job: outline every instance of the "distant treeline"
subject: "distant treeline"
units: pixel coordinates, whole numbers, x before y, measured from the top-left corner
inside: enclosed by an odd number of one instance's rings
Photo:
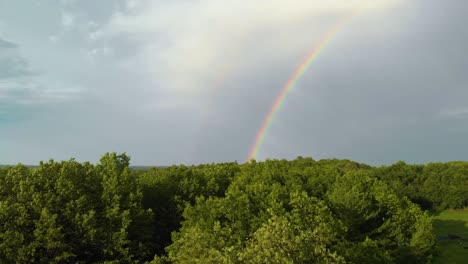
[[[208,164],[195,166],[175,166],[145,170],[129,170],[130,158],[124,154],[107,153],[103,156],[98,164],[80,163],[74,160],[59,162],[41,162],[35,169],[19,165],[0,169],[0,263],[202,263],[427,263],[434,256],[436,243],[428,210],[452,209],[468,207],[468,162],[431,163],[426,165],[410,165],[400,162],[390,166],[374,167],[347,160],[316,160],[299,157],[294,160],[269,160],[262,162]]]
[[[154,168],[166,168],[170,166],[129,166],[129,169],[132,170],[148,170]],[[6,165],[0,164],[0,168],[10,167],[14,167],[16,165]],[[23,165],[26,167],[31,168],[33,169],[38,167],[38,165]]]

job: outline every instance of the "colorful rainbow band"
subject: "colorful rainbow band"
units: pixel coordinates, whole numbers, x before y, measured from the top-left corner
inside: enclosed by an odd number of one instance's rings
[[[336,34],[343,29],[346,24],[359,13],[356,9],[352,14],[348,16],[326,33],[317,46],[314,46],[303,62],[299,66],[284,85],[265,118],[256,136],[255,141],[248,155],[248,161],[256,158],[259,150],[264,140],[266,134],[274,119],[276,114],[280,109],[291,90],[296,86],[298,82],[312,64],[313,63]]]

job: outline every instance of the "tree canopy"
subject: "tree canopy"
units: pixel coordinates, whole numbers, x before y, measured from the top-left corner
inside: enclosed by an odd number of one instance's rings
[[[0,169],[0,263],[144,263],[428,263],[435,253],[436,243],[428,210],[436,211],[451,208],[463,208],[468,206],[468,162],[431,163],[426,165],[408,165],[402,161],[390,166],[374,167],[347,160],[316,160],[300,157],[294,160],[267,160],[262,162],[207,164],[195,166],[174,166],[144,170],[130,170],[130,157],[125,154],[106,153],[97,164],[81,163],[74,160],[41,162],[38,167],[30,168],[20,165]]]

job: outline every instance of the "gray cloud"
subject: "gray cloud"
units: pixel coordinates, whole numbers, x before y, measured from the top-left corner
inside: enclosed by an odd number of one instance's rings
[[[52,104],[70,102],[80,97],[84,87],[76,86],[70,86],[64,85],[58,82],[49,82],[43,79],[41,75],[32,71],[26,59],[20,54],[20,50],[18,45],[12,42],[0,39],[0,125],[6,122],[10,123],[30,119],[42,112],[42,109],[48,108]]]
[[[44,4],[32,10],[23,2],[14,9],[26,16],[29,11],[32,23],[23,21],[0,10],[10,40],[20,45],[13,47],[0,41],[0,49],[7,50],[10,58],[3,66],[10,76],[0,89],[1,112],[23,113],[26,107],[35,107],[35,115],[26,122],[3,121],[1,146],[14,151],[14,156],[0,152],[0,163],[22,161],[30,164],[49,157],[64,159],[74,156],[79,159],[95,161],[105,151],[125,151],[132,155],[134,164],[194,163],[233,160],[244,161],[264,118],[283,85],[311,48],[319,43],[323,35],[359,5],[368,1],[360,0],[344,1],[268,1],[264,0],[227,2],[203,0],[194,2],[122,1],[62,1],[61,5]],[[468,130],[463,114],[468,96],[466,72],[468,60],[465,52],[468,40],[464,11],[468,7],[465,1],[386,1],[372,1],[374,7],[366,8],[337,34],[288,96],[267,133],[259,157],[293,158],[300,155],[318,158],[329,157],[348,158],[375,164],[387,163],[402,159],[414,162],[468,158],[466,134]],[[65,30],[62,26],[62,14],[71,14],[74,18],[72,26]],[[32,77],[24,74],[36,68],[42,74]],[[14,110],[22,102],[21,111]]]
[[[264,149],[263,155],[281,154],[277,156],[316,153],[316,157],[332,157],[351,158],[375,164],[389,163],[403,158],[411,162],[423,162],[454,159],[468,159],[468,153],[461,147],[467,145],[462,132],[468,132],[468,126],[453,118],[451,123],[442,123],[434,121],[433,114],[441,109],[452,109],[465,104],[464,98],[468,98],[468,78],[462,71],[468,63],[468,56],[464,51],[468,41],[468,31],[459,29],[466,3],[458,1],[444,2],[444,12],[442,12],[437,1],[419,1],[385,16],[376,17],[368,16],[354,22],[355,26],[348,29],[347,42],[336,42],[335,49],[325,52],[291,96],[271,131],[272,141]]]
[[[463,132],[468,132],[468,126],[453,117],[462,117],[465,113],[460,109],[441,114],[457,123],[442,123],[434,121],[433,116],[442,108],[454,109],[468,97],[468,80],[462,69],[466,69],[468,58],[464,48],[468,42],[468,31],[458,29],[462,22],[465,3],[450,1],[445,4],[443,14],[436,1],[430,3],[419,1],[378,15],[367,12],[351,21],[332,41],[290,94],[266,135],[259,157],[293,158],[298,155],[311,156],[318,158],[333,157],[354,159],[375,164],[389,163],[402,159],[412,162],[422,162],[468,158],[468,154],[461,145],[466,146]],[[234,86],[243,87],[228,95],[220,97],[213,107],[218,112],[210,117],[207,128],[200,129],[205,136],[195,153],[201,153],[202,159],[209,159],[211,152],[231,153],[232,157],[238,157],[243,151],[245,159],[263,120],[280,89],[294,69],[301,61],[300,56],[268,65],[265,81],[261,83],[261,68],[256,71],[250,83],[236,81]],[[231,100],[233,106],[224,112]],[[243,143],[230,144],[230,140]]]
[[[18,47],[15,44],[5,40],[0,39],[0,48],[5,49],[10,49]]]
[[[6,78],[12,78],[19,77],[31,74],[29,70],[28,71],[28,66],[25,60],[18,53],[17,49],[17,45],[11,42],[4,40],[0,39],[0,80]]]
[[[459,109],[443,110],[439,111],[441,112],[436,113],[434,117],[436,118],[445,119],[464,119],[468,118],[468,108],[457,108]]]

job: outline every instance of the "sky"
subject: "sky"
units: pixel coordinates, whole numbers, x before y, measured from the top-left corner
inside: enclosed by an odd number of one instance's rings
[[[97,1],[93,0],[0,0],[0,164],[36,164],[43,159],[96,161],[106,152],[125,152],[131,156],[133,165],[193,164],[232,161],[244,162],[255,142],[256,136],[281,89],[312,49],[321,43],[325,35],[346,17],[356,13],[332,38],[288,95],[276,115],[259,150],[257,159],[305,157],[350,159],[374,165],[389,164],[402,160],[412,163],[468,159],[468,16],[468,0],[242,0],[232,1],[210,0],[174,0],[170,1],[140,0]]]

